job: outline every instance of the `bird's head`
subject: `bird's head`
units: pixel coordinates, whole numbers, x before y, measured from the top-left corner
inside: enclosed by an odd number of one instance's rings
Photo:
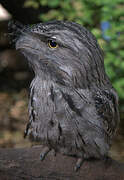
[[[104,69],[104,64],[102,51],[97,43],[96,39],[90,32],[80,25],[73,22],[55,21],[45,23],[41,23],[30,26],[30,25],[23,26],[22,24],[15,22],[9,22],[9,30],[16,47],[16,49],[20,50],[26,57],[31,65],[34,71],[36,76],[40,76],[46,79],[48,78],[61,84],[85,88],[86,87],[91,86],[96,84],[101,85],[104,81],[106,79],[106,75]]]

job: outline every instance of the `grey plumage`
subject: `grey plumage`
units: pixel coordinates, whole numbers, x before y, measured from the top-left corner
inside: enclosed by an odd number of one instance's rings
[[[118,106],[118,97],[109,80],[105,72],[103,54],[94,36],[90,32],[80,25],[73,22],[52,21],[50,22],[37,24],[32,26],[24,26],[18,23],[9,23],[9,29],[13,40],[17,49],[21,51],[27,58],[30,65],[34,69],[35,76],[31,84],[30,90],[29,109],[29,122],[26,129],[25,134],[30,136],[35,140],[48,147],[47,152],[51,149],[66,155],[73,155],[81,159],[87,159],[92,157],[101,158],[107,156],[111,143],[113,137],[115,133],[119,119]],[[51,42],[52,46],[49,45]]]

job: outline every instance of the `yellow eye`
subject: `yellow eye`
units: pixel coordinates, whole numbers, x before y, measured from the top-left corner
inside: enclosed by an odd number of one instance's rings
[[[57,41],[52,40],[48,40],[48,46],[51,48],[57,48],[58,46],[59,45],[55,42]]]

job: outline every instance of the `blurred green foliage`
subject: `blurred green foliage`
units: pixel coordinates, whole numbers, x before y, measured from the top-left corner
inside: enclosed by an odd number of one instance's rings
[[[24,6],[31,6],[34,8],[38,8],[40,7],[49,9],[43,15],[41,11],[41,13],[40,17],[39,17],[41,21],[47,21],[55,19],[62,20],[67,20],[74,21],[81,24],[89,29],[96,37],[105,54],[105,61],[106,71],[119,95],[121,104],[121,108],[124,109],[124,49],[123,51],[124,45],[124,0],[103,0],[105,1],[99,0],[26,0]],[[103,37],[103,33],[101,29],[101,23],[107,21],[110,25],[109,29],[104,32],[104,36],[108,36],[110,40],[105,40]]]

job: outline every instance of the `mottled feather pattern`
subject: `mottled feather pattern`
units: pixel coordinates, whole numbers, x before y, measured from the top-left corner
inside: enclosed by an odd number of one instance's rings
[[[31,84],[29,103],[29,122],[26,129],[25,134],[31,136],[36,141],[40,141],[44,146],[66,155],[73,155],[82,159],[87,159],[92,157],[97,158],[102,158],[107,156],[114,135],[116,131],[119,120],[118,105],[118,98],[116,92],[113,88],[110,81],[105,72],[104,65],[104,60],[103,53],[97,42],[96,38],[85,28],[78,24],[73,22],[63,21],[49,21],[51,22],[41,23],[30,26],[16,25],[16,23],[10,23],[10,31],[15,32],[10,34],[14,40],[16,49],[21,51],[27,59],[35,74],[35,76]],[[56,48],[49,46],[49,42],[53,42],[54,46],[57,44]],[[80,167],[78,163],[76,167]]]
[[[103,126],[105,130],[109,136],[109,137],[113,137],[114,133],[115,135],[116,128],[118,121],[118,117],[119,117],[116,105],[118,103],[116,98],[114,94],[111,92],[107,90],[100,90],[102,91],[95,92],[94,98],[95,102],[96,109],[98,113],[98,114],[103,120],[104,126]]]

